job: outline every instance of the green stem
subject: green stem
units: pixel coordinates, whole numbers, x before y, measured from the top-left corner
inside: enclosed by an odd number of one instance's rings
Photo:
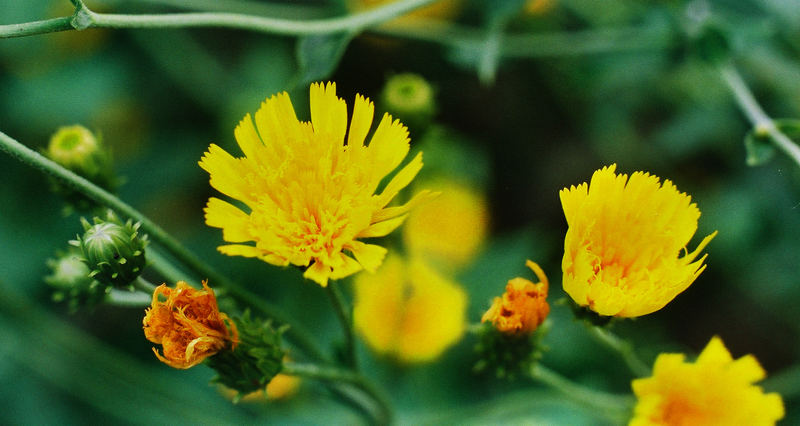
[[[165,279],[168,285],[173,285],[180,281],[186,282],[197,289],[201,288],[200,284],[195,280],[190,279],[186,273],[177,268],[173,262],[169,260],[155,247],[149,246],[146,250],[146,257],[148,262],[148,266],[152,268]]]
[[[151,304],[152,294],[148,295],[141,292],[132,292],[116,289],[112,289],[107,295],[104,303],[115,306],[132,308],[137,307],[143,308],[148,306]]]
[[[338,282],[334,281],[329,281],[328,285],[324,288],[329,296],[344,333],[345,339],[345,363],[351,368],[357,371],[358,367],[355,348],[355,341],[352,317],[352,312],[347,303],[339,287]]]
[[[304,364],[285,362],[281,372],[284,374],[308,378],[328,382],[336,392],[344,395],[360,409],[369,415],[375,425],[390,425],[393,417],[391,406],[385,395],[370,382],[358,373],[333,367],[313,364]],[[368,399],[364,400],[353,393],[354,387]]]
[[[148,294],[152,296],[153,293],[157,287],[156,286],[140,276],[134,281],[133,285],[134,289],[135,289],[143,293]]]
[[[779,130],[775,123],[764,111],[746,84],[738,71],[731,64],[720,67],[720,72],[724,80],[733,94],[738,105],[754,127],[757,134],[768,136],[775,146],[789,156],[796,163],[800,166],[800,147],[796,144],[785,134]]]
[[[140,229],[148,233],[150,239],[168,251],[185,265],[199,275],[208,279],[215,285],[222,287],[229,293],[244,302],[249,304],[280,324],[292,323],[289,316],[282,309],[265,301],[250,291],[231,281],[203,262],[195,255],[144,215],[108,192],[18,142],[0,131],[0,151],[4,151],[25,164],[58,180],[89,198],[112,209],[120,215],[140,223]],[[310,356],[321,361],[327,359],[319,349],[310,334],[297,324],[292,324],[286,335]]]
[[[668,29],[641,27],[624,27],[609,29],[595,29],[571,32],[564,32],[544,34],[503,34],[499,50],[500,56],[508,58],[530,58],[575,56],[615,52],[640,51],[654,51],[666,49],[674,44],[674,39]],[[368,29],[369,32],[388,36],[432,42],[455,48],[472,48],[477,49],[486,43],[486,30],[433,20],[427,21],[420,20],[420,24],[413,26],[390,22]]]
[[[71,17],[54,20],[0,26],[0,38],[17,37],[73,29],[64,24],[64,19],[75,29],[81,30],[91,28],[131,28],[138,29],[204,27],[221,27],[246,30],[274,34],[300,36],[349,32],[358,33],[369,27],[385,22],[421,7],[432,3],[438,0],[401,0],[365,12],[333,18],[303,21],[263,17],[233,13],[189,13],[148,15],[105,14],[93,12],[79,0],[74,0],[77,6],[75,14]]]
[[[534,364],[529,372],[529,377],[558,391],[577,403],[581,404],[602,412],[609,418],[624,420],[628,418],[630,414],[634,400],[632,396],[624,395],[617,395],[593,390],[573,382],[553,371],[539,364]]]
[[[647,377],[652,374],[650,368],[637,356],[631,343],[622,339],[608,330],[604,328],[596,326],[589,326],[588,329],[591,336],[608,348],[617,353],[621,356],[633,375],[637,377]]]

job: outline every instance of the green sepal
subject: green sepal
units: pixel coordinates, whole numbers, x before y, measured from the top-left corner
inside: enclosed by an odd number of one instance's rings
[[[523,375],[537,362],[542,358],[543,354],[548,348],[542,344],[542,340],[547,334],[550,328],[550,321],[546,321],[531,334],[514,334],[501,332],[488,322],[481,324],[477,331],[478,341],[474,349],[479,354],[479,359],[473,367],[473,372],[478,373],[488,372],[502,379],[514,379],[519,375]]]
[[[619,318],[612,316],[607,316],[601,315],[593,311],[586,306],[580,306],[572,299],[568,297],[557,300],[556,304],[568,306],[572,311],[576,320],[583,322],[590,325],[601,327],[607,327]]]
[[[52,274],[44,277],[44,282],[53,288],[52,299],[56,302],[66,302],[71,313],[75,313],[81,307],[92,308],[103,301],[112,287],[101,284],[90,276],[90,270],[82,260],[80,251],[76,247],[71,247],[65,251],[56,251],[56,257],[47,260],[47,266],[51,269]]]
[[[210,382],[218,383],[238,392],[233,401],[237,402],[245,395],[265,388],[272,378],[281,372],[286,351],[281,348],[281,341],[283,333],[289,328],[285,325],[277,328],[273,328],[270,320],[251,319],[249,311],[245,311],[241,317],[236,317],[232,319],[239,333],[239,342],[235,348],[226,348],[206,360],[207,365],[216,371],[217,375]]]

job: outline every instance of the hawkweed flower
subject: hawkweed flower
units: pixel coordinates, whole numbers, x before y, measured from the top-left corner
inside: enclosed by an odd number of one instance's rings
[[[207,282],[203,281],[203,290],[197,290],[180,280],[174,289],[162,284],[154,290],[151,307],[146,310],[146,315],[143,320],[144,332],[147,339],[154,343],[161,344],[163,348],[163,357],[155,347],[153,350],[158,359],[174,368],[185,369],[196,365],[226,347],[235,348],[239,340],[238,332],[236,326],[225,313],[219,312],[216,297],[212,289],[208,287]],[[163,302],[158,299],[160,294],[167,298]]]
[[[535,284],[526,279],[518,277],[511,280],[507,284],[505,293],[500,297],[495,297],[492,306],[482,317],[482,322],[491,322],[497,330],[503,333],[516,334],[528,334],[533,332],[544,322],[550,311],[550,307],[546,299],[548,292],[548,279],[538,264],[528,260],[525,265],[532,269],[539,279],[539,283]]]
[[[406,128],[388,114],[384,115],[367,147],[364,142],[373,120],[374,106],[367,98],[357,95],[348,134],[347,108],[344,101],[336,96],[334,83],[312,85],[310,89],[311,122],[302,122],[297,119],[288,95],[284,93],[269,98],[255,114],[255,124],[248,113],[235,130],[235,137],[245,156],[237,159],[213,143],[200,162],[201,167],[210,173],[210,183],[217,190],[245,204],[247,212],[223,200],[211,197],[206,208],[206,224],[223,229],[223,240],[234,244],[218,247],[223,254],[259,258],[274,265],[285,266],[290,264],[306,268],[304,276],[325,287],[330,279],[339,279],[364,269],[373,273],[380,265],[387,250],[380,246],[358,241],[362,238],[386,236],[405,220],[410,209],[436,195],[423,190],[403,206],[387,207],[392,199],[411,182],[422,166],[421,152],[395,175],[380,193],[375,193],[383,178],[397,168],[406,156],[410,147]]]
[[[761,388],[753,384],[765,378],[765,372],[753,356],[749,354],[734,361],[720,338],[714,336],[694,363],[686,363],[684,354],[661,354],[656,359],[652,377],[634,380],[631,385],[638,400],[630,426],[771,426],[784,416],[784,408],[781,396],[776,393],[765,394]]]
[[[353,315],[355,328],[363,337],[368,346],[376,352],[393,358],[403,363],[418,363],[434,360],[462,337],[466,329],[467,294],[459,285],[442,276],[417,258],[409,262],[397,256],[388,256],[383,266],[374,275],[360,274],[354,279],[355,297]]]
[[[700,252],[717,233],[705,237],[695,250],[690,253],[685,248],[696,231],[700,212],[689,196],[680,192],[668,179],[661,184],[658,177],[642,172],[635,172],[631,176],[614,174],[616,164],[594,172],[590,184],[585,183],[560,191],[560,198],[569,228],[565,240],[565,251],[562,263],[564,289],[578,305],[586,307],[603,316],[635,317],[651,313],[661,308],[689,286],[705,268],[703,264],[706,255],[695,261]]]
[[[424,183],[426,186],[441,192],[440,196],[413,210],[403,227],[402,234],[405,247],[412,257],[420,256],[438,268],[453,272],[470,265],[484,244],[488,228],[489,218],[487,203],[485,197],[481,192],[453,180],[439,179]]]

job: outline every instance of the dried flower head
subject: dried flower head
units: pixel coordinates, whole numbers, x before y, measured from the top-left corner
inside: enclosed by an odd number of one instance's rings
[[[227,346],[235,348],[239,339],[237,328],[225,313],[219,312],[216,298],[212,289],[208,287],[207,282],[203,282],[203,290],[196,290],[181,280],[173,290],[162,283],[153,293],[152,305],[147,311],[143,322],[145,335],[148,340],[162,345],[164,355],[159,354],[158,349],[152,348],[159,360],[175,368],[184,369],[192,367]],[[167,301],[159,302],[159,295],[165,296]]]
[[[526,265],[534,271],[540,281],[537,285],[524,278],[514,278],[508,282],[505,293],[500,297],[495,297],[492,306],[482,317],[482,322],[490,321],[500,332],[512,334],[528,334],[533,332],[543,323],[550,311],[550,307],[546,299],[548,292],[548,281],[542,269],[534,262],[527,260]]]
[[[734,360],[719,337],[713,337],[694,363],[686,363],[684,354],[660,354],[656,360],[652,377],[634,380],[631,385],[638,400],[630,426],[772,426],[784,416],[783,401],[778,393],[765,394],[761,388],[752,384],[765,378],[765,371],[751,354]]]
[[[616,164],[594,172],[589,186],[585,183],[562,190],[560,197],[569,228],[565,240],[565,251],[562,263],[564,289],[576,303],[604,316],[633,317],[644,315],[660,309],[690,285],[704,269],[705,255],[694,261],[700,252],[717,233],[707,236],[692,253],[687,253],[686,247],[697,229],[700,212],[689,196],[680,192],[668,179],[661,184],[658,177],[642,172],[634,172],[631,176],[614,174]]]
[[[249,114],[240,123],[235,132],[236,139],[245,156],[237,159],[213,143],[199,164],[210,173],[210,183],[217,190],[246,204],[246,212],[225,201],[211,197],[206,208],[206,224],[223,229],[224,240],[235,244],[218,247],[223,254],[259,258],[274,265],[285,266],[290,264],[306,268],[304,276],[326,287],[328,280],[346,277],[362,269],[374,272],[382,262],[387,250],[379,245],[362,243],[361,238],[385,236],[401,224],[412,207],[436,195],[423,190],[403,206],[387,207],[391,200],[412,181],[423,165],[420,153],[396,174],[386,185],[380,194],[375,193],[383,178],[398,167],[410,150],[407,129],[386,113],[367,147],[364,142],[373,121],[374,105],[367,99],[357,95],[348,134],[347,105],[336,96],[335,84],[312,84],[310,91],[311,122],[302,122],[297,119],[288,95],[284,93],[269,98],[255,114],[255,126]]]

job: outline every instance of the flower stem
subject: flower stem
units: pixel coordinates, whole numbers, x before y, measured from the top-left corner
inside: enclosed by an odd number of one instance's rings
[[[331,389],[345,397],[356,406],[370,416],[374,425],[390,425],[393,417],[391,406],[386,396],[371,383],[358,373],[333,367],[313,364],[304,364],[285,362],[281,373],[289,375],[304,377],[329,382]],[[354,394],[354,388],[360,390],[360,395]]]
[[[326,291],[330,298],[335,311],[343,330],[345,338],[345,363],[354,370],[358,371],[358,365],[356,355],[352,316],[352,311],[349,307],[339,287],[338,282],[334,281],[329,281],[328,285],[325,287]]]
[[[650,368],[637,356],[631,343],[622,339],[608,330],[604,328],[596,326],[589,326],[588,329],[592,337],[605,346],[621,356],[633,375],[637,377],[646,377],[652,374]]]
[[[133,287],[140,292],[147,294],[152,295],[156,288],[156,286],[140,276],[133,282]]]
[[[113,289],[107,294],[104,303],[111,305],[120,307],[133,308],[143,308],[151,305],[152,296],[141,292],[130,292],[125,290]]]
[[[314,20],[290,20],[233,13],[216,13],[212,12],[196,13],[128,15],[124,14],[106,14],[93,12],[79,0],[74,0],[76,10],[74,15],[45,21],[7,25],[0,25],[0,38],[16,37],[75,29],[81,30],[91,28],[133,28],[138,29],[204,27],[221,27],[246,30],[274,34],[300,36],[349,32],[358,33],[368,27],[385,22],[438,0],[401,0],[365,12],[333,18]]]
[[[611,419],[623,421],[629,417],[634,400],[630,395],[616,395],[590,389],[575,383],[542,365],[537,363],[532,366],[529,372],[529,377],[558,391],[577,403],[581,404],[602,412]]]
[[[775,123],[764,111],[746,84],[738,71],[731,64],[720,67],[720,72],[724,80],[732,92],[739,107],[748,118],[759,134],[767,135],[776,147],[785,153],[796,163],[800,166],[800,147],[796,144],[785,134],[779,130]]]
[[[78,192],[128,218],[140,223],[140,229],[148,233],[150,239],[172,254],[177,259],[200,276],[207,278],[213,283],[226,289],[228,293],[259,310],[281,324],[292,324],[287,333],[287,337],[291,338],[296,345],[310,356],[320,360],[327,360],[309,333],[299,325],[293,322],[283,310],[265,301],[250,291],[228,279],[209,266],[148,218],[115,196],[18,142],[0,131],[0,151],[4,151],[21,162],[62,182]]]

